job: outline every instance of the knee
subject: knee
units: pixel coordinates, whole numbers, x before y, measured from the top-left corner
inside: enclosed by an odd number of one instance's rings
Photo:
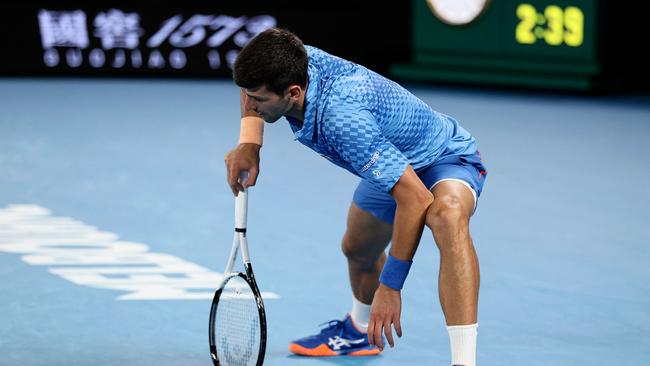
[[[370,244],[367,238],[347,232],[343,237],[342,246],[342,251],[350,263],[362,268],[366,268],[370,270],[374,268],[377,258],[373,256],[372,251],[367,250]]]
[[[452,195],[446,195],[444,196],[436,197],[434,201],[427,211],[426,218],[426,225],[431,229],[435,236],[446,236],[449,234],[464,234],[468,233],[469,219],[469,214],[463,206],[460,198]]]

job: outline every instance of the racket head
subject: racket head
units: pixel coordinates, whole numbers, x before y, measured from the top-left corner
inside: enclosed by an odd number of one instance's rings
[[[266,320],[263,302],[251,271],[248,267],[249,276],[243,273],[233,273],[226,277],[220,288],[215,292],[210,313],[209,338],[211,356],[215,366],[261,366],[263,362],[266,344]]]

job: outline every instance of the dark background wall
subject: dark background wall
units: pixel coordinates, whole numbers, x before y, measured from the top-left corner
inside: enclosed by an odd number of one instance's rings
[[[357,0],[317,2],[283,1],[223,1],[216,1],[152,2],[118,1],[105,2],[59,1],[35,1],[19,4],[6,13],[0,27],[1,52],[0,73],[6,75],[48,75],[230,77],[229,65],[248,38],[273,25],[286,28],[298,34],[305,42],[367,66],[385,74],[390,64],[397,61],[405,61],[409,59],[410,13],[408,2],[394,2],[389,5]],[[49,36],[49,43],[43,40],[44,32]]]

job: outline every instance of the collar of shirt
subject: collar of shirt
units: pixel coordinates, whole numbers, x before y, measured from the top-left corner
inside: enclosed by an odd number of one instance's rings
[[[313,143],[318,107],[318,100],[321,90],[321,84],[320,86],[321,77],[319,68],[310,59],[308,65],[308,85],[305,97],[305,108],[304,119],[301,124],[297,119],[290,117],[286,117],[290,124],[294,133],[295,139],[306,145],[311,146]]]

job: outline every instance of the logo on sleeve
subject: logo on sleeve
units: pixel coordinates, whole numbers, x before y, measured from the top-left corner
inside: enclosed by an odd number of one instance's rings
[[[366,171],[374,164],[379,160],[380,156],[380,151],[375,151],[372,156],[370,160],[362,167],[361,172],[365,172]],[[373,172],[373,174],[377,174],[375,173]]]

